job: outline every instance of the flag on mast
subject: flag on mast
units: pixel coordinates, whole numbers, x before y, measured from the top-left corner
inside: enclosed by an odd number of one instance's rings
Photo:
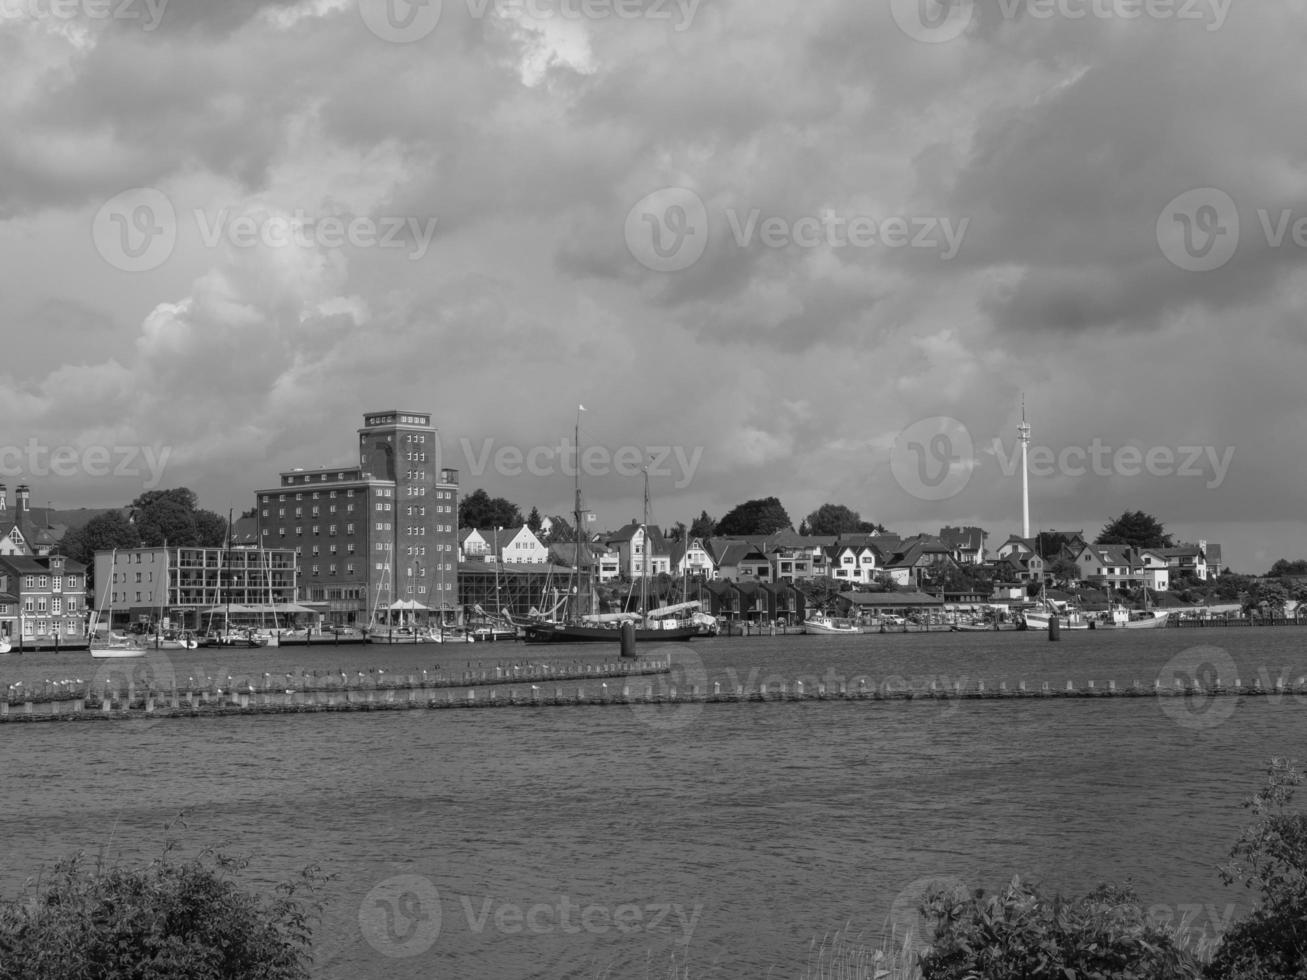
[[[586,411],[585,407],[582,405],[578,404],[578,411],[582,412]]]

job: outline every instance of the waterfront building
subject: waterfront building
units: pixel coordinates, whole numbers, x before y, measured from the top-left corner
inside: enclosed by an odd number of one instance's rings
[[[985,563],[985,541],[988,535],[983,529],[974,526],[954,527],[947,526],[940,529],[938,537],[939,541],[951,550],[954,560],[960,565],[980,566]]]
[[[17,486],[13,508],[9,508],[7,487],[0,483],[0,555],[30,555],[44,556],[51,553],[60,535],[49,524],[49,510],[44,508],[40,514],[33,511],[30,502],[30,489],[26,484]]]
[[[710,579],[715,576],[715,566],[701,539],[697,537],[675,543],[671,546],[669,558],[670,573],[675,577],[689,576]]]
[[[549,560],[549,549],[530,529],[526,524],[520,527],[478,529],[474,537],[469,536],[467,542],[479,540],[489,542],[489,550],[482,553],[484,560],[514,563],[541,564]]]
[[[621,564],[622,573],[633,579],[643,577],[646,573],[646,547],[648,552],[648,575],[670,574],[671,555],[658,525],[650,524],[646,526],[634,521],[607,536],[604,543],[618,552]]]
[[[458,610],[458,471],[440,466],[440,439],[429,414],[393,410],[367,413],[358,434],[358,466],[290,470],[281,473],[279,486],[256,491],[259,539],[265,547],[290,547],[298,556],[302,602],[320,610],[331,624],[366,624],[387,617],[387,610],[399,602],[426,611],[420,618],[432,618],[439,609],[448,620]]]
[[[0,556],[0,604],[13,607],[13,618],[0,617],[0,628],[7,637],[40,643],[82,641],[86,635],[87,617],[86,586],[86,566],[62,555],[9,555]]]
[[[220,622],[228,605],[234,609],[232,616],[257,616],[273,626],[273,615],[280,605],[283,612],[296,603],[298,592],[296,553],[290,549],[217,548],[168,546],[95,552],[96,607],[102,620],[114,628],[124,628],[132,624],[161,624],[166,628],[205,629],[216,616]]]
[[[617,552],[600,543],[589,543],[589,554],[585,566],[590,576],[596,576],[599,583],[606,583],[621,577],[621,558]],[[549,546],[549,561],[565,574],[577,566],[576,557],[576,547],[574,543],[560,542]]]
[[[920,585],[924,574],[956,566],[951,549],[936,539],[921,535],[904,543],[904,549],[890,558],[884,566],[884,570],[896,585]]]

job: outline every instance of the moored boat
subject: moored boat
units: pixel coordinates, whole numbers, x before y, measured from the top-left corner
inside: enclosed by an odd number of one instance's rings
[[[828,635],[847,634],[861,634],[861,629],[847,620],[833,618],[826,614],[819,612],[804,620],[802,625],[804,634]]]

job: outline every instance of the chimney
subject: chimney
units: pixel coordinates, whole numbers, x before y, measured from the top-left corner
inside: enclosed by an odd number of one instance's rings
[[[17,486],[15,493],[15,503],[17,512],[21,515],[27,512],[29,508],[30,489],[26,484]]]
[[[3,484],[0,484],[0,515],[7,513],[8,507],[8,493],[7,486]]]

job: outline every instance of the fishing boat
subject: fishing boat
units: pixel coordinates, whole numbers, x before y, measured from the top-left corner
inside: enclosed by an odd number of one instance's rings
[[[861,629],[848,621],[834,618],[822,612],[818,612],[803,621],[803,633],[808,634],[826,635],[845,634],[861,634]]]

